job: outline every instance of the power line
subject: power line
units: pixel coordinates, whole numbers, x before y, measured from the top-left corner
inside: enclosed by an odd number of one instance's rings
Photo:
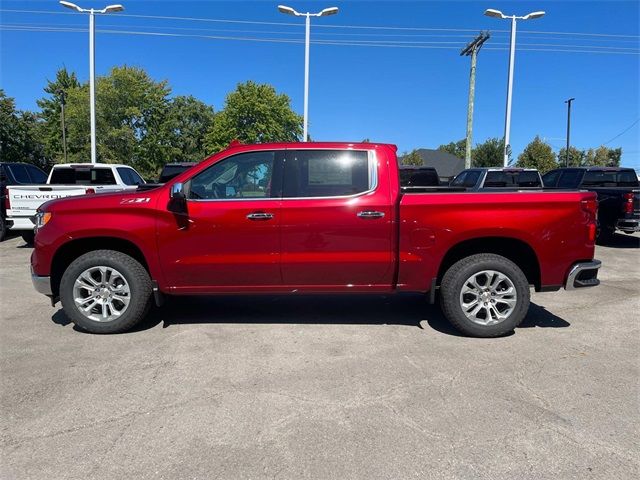
[[[164,16],[154,15],[125,14],[119,14],[118,17],[135,18],[143,18],[163,20],[193,21],[238,24],[269,25],[278,25],[302,27],[302,23],[273,22],[242,20],[219,19],[196,17]],[[446,28],[412,27],[378,26],[354,25],[326,25],[318,24],[316,28],[338,28],[363,29],[410,31],[477,32],[478,28]],[[631,38],[640,39],[640,35],[616,34],[585,32],[530,31],[524,30],[521,33],[548,35],[562,35],[585,36],[620,38]],[[71,12],[44,11],[38,10],[0,9],[0,12],[13,13],[47,14],[64,15],[75,15]],[[508,30],[495,30],[493,32],[508,33]]]
[[[624,134],[636,125],[640,120],[640,118],[638,118],[629,126],[621,132],[606,142],[605,142],[601,145],[606,145],[610,143],[614,140],[615,140]]]
[[[377,41],[328,39],[311,40],[311,43],[319,45],[378,47],[385,48],[441,49],[458,49],[462,42],[406,42],[396,42],[383,40]],[[165,32],[150,32],[130,30],[120,30],[96,29],[96,32],[107,34],[153,36],[187,38],[196,38],[214,40],[250,41],[264,43],[304,43],[302,39],[266,38],[214,35],[207,35],[185,34]],[[620,51],[613,46],[607,51],[607,47],[570,45],[565,48],[528,48],[528,46],[544,46],[555,47],[555,44],[522,44],[520,51],[558,52],[573,53],[616,54],[627,55],[640,55],[640,51]],[[76,28],[52,27],[20,27],[0,25],[0,30],[11,31],[38,32],[67,33],[84,33],[88,29],[80,27]],[[486,50],[508,50],[507,48],[497,47],[487,47]],[[597,48],[606,50],[586,50],[589,48]]]

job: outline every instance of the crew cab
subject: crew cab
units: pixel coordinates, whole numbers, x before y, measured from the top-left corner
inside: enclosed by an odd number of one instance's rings
[[[606,241],[613,236],[616,229],[629,234],[640,231],[640,185],[635,170],[630,168],[614,167],[569,167],[552,170],[544,175],[543,180],[546,188],[578,188],[596,193],[598,202],[598,240]]]
[[[513,189],[522,189],[541,188],[543,184],[540,173],[535,169],[509,167],[505,168],[493,167],[488,167],[484,168],[473,168],[464,170],[457,175],[451,182],[451,186],[458,187],[463,187],[469,190],[475,190],[504,188]]]
[[[444,191],[442,186],[402,191],[395,146],[387,144],[309,142],[230,146],[153,190],[68,198],[48,202],[39,209],[34,250],[31,257],[32,281],[38,291],[61,303],[68,317],[83,330],[96,333],[123,332],[142,320],[153,300],[160,305],[166,295],[348,293],[390,294],[396,292],[421,292],[433,303],[438,293],[445,316],[463,333],[486,338],[512,331],[524,318],[529,306],[531,285],[537,291],[595,287],[600,262],[593,259],[596,224],[595,193],[575,191],[486,192]]]
[[[8,186],[6,196],[6,215],[10,230],[19,231],[25,241],[29,244],[33,242],[34,228],[34,221],[37,208],[48,200],[93,193],[100,193],[127,190],[134,190],[145,182],[139,174],[130,166],[115,164],[99,164],[84,163],[80,164],[60,164],[54,165],[44,185],[24,185]]]

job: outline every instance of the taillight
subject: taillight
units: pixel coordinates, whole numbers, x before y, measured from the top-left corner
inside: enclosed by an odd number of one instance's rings
[[[5,195],[4,204],[6,210],[12,209],[11,208],[9,193],[9,190],[5,186],[4,191],[4,197]]]
[[[85,192],[87,194],[95,194],[95,189],[91,188],[87,188]]]
[[[595,197],[581,201],[581,207],[584,212],[588,215],[588,238],[589,242],[594,242],[596,237],[597,229],[596,219],[597,217],[597,201]]]
[[[633,205],[634,197],[634,193],[630,192],[629,193],[625,193],[623,197],[623,213],[628,214],[633,214],[634,209]]]

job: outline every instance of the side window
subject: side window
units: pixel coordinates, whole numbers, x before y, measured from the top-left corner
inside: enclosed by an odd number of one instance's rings
[[[189,195],[189,199],[230,199],[253,198],[268,198],[278,195],[273,188],[272,182],[275,159],[275,151],[258,151],[235,155],[217,162],[191,179]]]
[[[32,182],[28,174],[27,170],[24,165],[11,165],[7,167],[11,172],[16,182],[20,184],[28,184]]]
[[[120,176],[122,180],[126,185],[130,186],[141,185],[145,183],[142,179],[133,169],[126,167],[118,167],[117,169]]]
[[[474,171],[468,171],[466,176],[464,179],[462,186],[467,187],[467,188],[474,187],[480,178],[481,172],[476,170]]]
[[[32,183],[41,184],[46,183],[47,178],[47,174],[45,173],[41,170],[40,169],[30,165],[26,167],[29,173]]]
[[[581,170],[565,170],[562,174],[558,183],[558,187],[563,188],[577,188],[579,185],[582,172]]]
[[[461,173],[457,175],[451,183],[451,186],[461,187],[465,187],[464,182],[468,172],[461,172]]]
[[[543,179],[543,183],[545,187],[556,187],[559,178],[561,173],[561,170],[556,170],[549,172],[542,177]]]
[[[285,164],[283,196],[288,198],[299,197],[318,197],[347,196],[365,192],[373,186],[369,167],[368,152],[364,151],[340,150],[292,150],[287,152],[287,156]]]

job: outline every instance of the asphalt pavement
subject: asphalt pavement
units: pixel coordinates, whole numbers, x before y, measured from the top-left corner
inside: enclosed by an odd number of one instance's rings
[[[474,479],[634,479],[640,477],[640,333],[640,236],[617,235],[611,247],[598,247],[596,257],[602,260],[601,287],[579,291],[536,294],[525,322],[514,334],[493,340],[460,337],[434,308],[418,296],[218,297],[173,299],[133,333],[104,336],[77,332],[59,309],[32,289],[28,268],[29,250],[18,237],[0,243],[0,479]]]

